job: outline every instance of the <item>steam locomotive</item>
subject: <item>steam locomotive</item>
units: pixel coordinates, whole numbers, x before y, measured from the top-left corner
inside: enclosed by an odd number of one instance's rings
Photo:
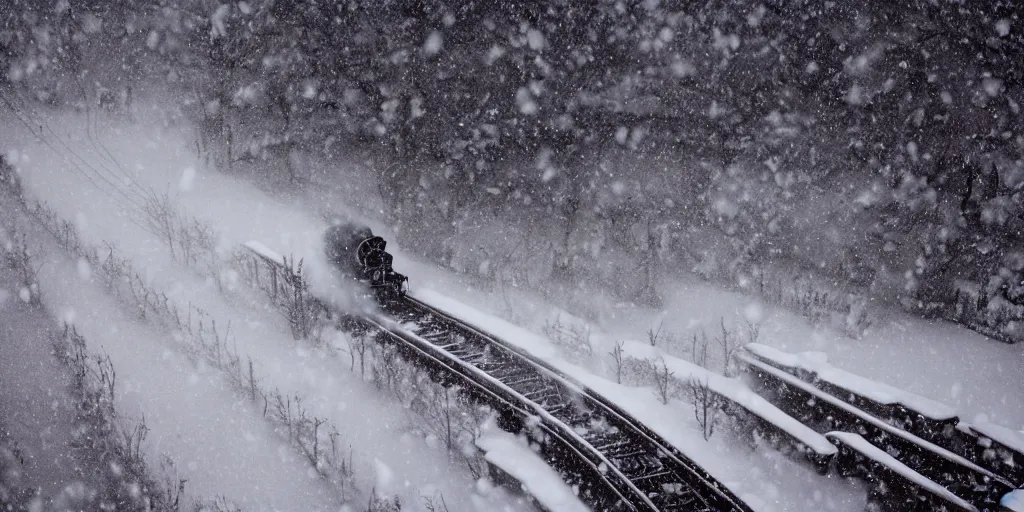
[[[367,284],[376,295],[377,299],[383,301],[394,301],[404,296],[408,287],[408,278],[394,270],[392,264],[393,256],[385,250],[386,242],[382,237],[374,235],[368,227],[352,223],[336,223],[327,229],[324,235],[324,245],[327,258],[343,275]]]

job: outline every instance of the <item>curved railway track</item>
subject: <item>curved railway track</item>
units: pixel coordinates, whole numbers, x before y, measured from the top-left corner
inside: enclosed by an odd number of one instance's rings
[[[885,407],[875,404],[865,410],[854,403],[867,403],[870,399],[853,389],[815,381],[815,375],[796,367],[789,367],[763,355],[746,350],[736,353],[736,360],[753,379],[756,391],[789,415],[825,436],[840,449],[832,464],[841,476],[857,475],[872,483],[869,497],[880,510],[917,511],[961,510],[979,512],[998,512],[1001,500],[1016,487],[1013,456],[1007,454],[1009,463],[995,461],[998,457],[992,442],[977,438],[975,444],[985,449],[976,457],[972,457],[977,451],[965,449],[962,455],[913,433],[929,434],[934,426],[923,414],[898,403]],[[954,416],[943,430],[952,436],[958,421]],[[941,434],[934,440],[949,445],[950,437]],[[993,467],[998,473],[983,466]]]
[[[555,440],[569,450],[552,449],[574,455],[589,471],[577,471],[581,466],[548,459],[564,473],[569,473],[571,483],[581,484],[588,476],[602,480],[613,492],[598,501],[601,505],[629,510],[694,511],[746,511],[750,508],[695,463],[648,428],[602,396],[590,390],[545,362],[498,338],[411,297],[385,306],[385,313],[399,324],[390,328],[428,342],[437,349],[444,352],[482,378],[488,387],[499,387],[510,391],[533,416],[530,420],[543,427],[547,442]],[[614,495],[620,503],[608,503]]]
[[[524,432],[539,446],[541,455],[569,484],[577,487],[581,499],[595,510],[635,511],[751,512],[751,508],[689,458],[613,403],[558,370],[505,341],[409,296],[383,306],[380,312],[354,317],[331,309],[309,295],[299,272],[285,259],[251,245],[250,279],[282,305],[302,303],[314,314],[328,313],[346,327],[371,332],[379,343],[393,345],[407,359],[427,370],[435,380],[445,385],[459,384],[474,400],[487,405],[498,413],[501,426],[512,433]]]

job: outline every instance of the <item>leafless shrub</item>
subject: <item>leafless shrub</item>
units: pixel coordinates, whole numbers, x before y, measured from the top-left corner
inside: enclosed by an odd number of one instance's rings
[[[283,428],[290,443],[303,454],[321,477],[331,482],[343,497],[353,488],[352,460],[337,456],[337,430],[324,419],[309,415],[302,405],[301,397],[284,395],[279,389],[265,389],[260,386],[251,358],[245,369],[231,336],[230,322],[223,331],[207,312],[191,304],[182,312],[164,293],[147,284],[126,260],[120,258],[111,243],[106,246],[108,265],[100,264],[97,252],[82,244],[74,228],[38,201],[30,212],[43,227],[54,236],[71,255],[87,259],[105,278],[118,298],[137,309],[140,318],[171,328],[180,334],[185,354],[195,363],[204,361],[222,372],[235,390],[258,404],[262,402],[264,417]],[[92,365],[84,350],[84,342],[78,343],[76,335],[70,335],[68,349],[59,352],[73,369],[72,375],[80,382],[93,377],[102,391],[98,393],[103,403],[112,403],[115,377],[109,358],[97,358]],[[145,430],[131,430],[126,439],[135,439],[144,434]],[[332,451],[321,449],[329,443]],[[136,448],[126,454],[138,453]]]
[[[130,267],[130,263],[126,259],[119,256],[116,244],[111,242],[104,242],[106,255],[100,266],[100,275],[107,290],[118,294],[120,289],[117,282],[123,275],[127,274]]]
[[[741,341],[740,334],[726,325],[723,318],[720,318],[718,333],[710,338],[705,330],[694,331],[691,335],[690,361],[703,368],[710,369],[714,365],[717,369],[719,362],[721,366],[721,373],[727,377],[735,376],[735,367],[733,361],[733,356],[743,342],[752,343],[758,339],[760,329],[760,325],[747,320],[743,327],[743,334],[746,339]],[[712,357],[708,349],[712,347],[711,340],[718,349],[718,356]],[[717,361],[720,357],[721,361]]]
[[[714,433],[718,422],[718,413],[722,406],[718,397],[714,392],[709,389],[709,381],[706,380],[702,382],[698,379],[692,378],[688,381],[687,386],[693,405],[695,418],[698,425],[701,429],[703,437],[707,442]]]
[[[310,294],[303,278],[303,260],[296,262],[294,258],[290,259],[285,256],[283,279],[290,293],[286,293],[282,296],[287,317],[293,336],[296,340],[309,338],[314,331],[316,327],[323,308]]]
[[[211,225],[203,223],[196,219],[187,219],[181,216],[177,227],[178,231],[177,236],[182,263],[204,274],[216,277],[216,250],[217,236]]]
[[[570,356],[576,359],[586,359],[593,356],[593,347],[590,339],[591,335],[589,327],[573,323],[563,323],[560,316],[552,322],[547,322],[543,328],[543,334],[567,351]]]
[[[691,362],[703,368],[707,368],[708,362],[708,351],[709,341],[705,331],[701,329],[699,336],[695,331],[692,335],[691,342]]]
[[[671,388],[673,381],[674,372],[669,371],[663,357],[659,359],[661,365],[660,369],[656,363],[652,363],[655,389],[655,393],[663,404],[667,405],[672,395]]]
[[[487,474],[487,465],[474,443],[481,433],[481,426],[492,417],[491,409],[473,403],[462,389],[457,386],[445,386],[435,381],[429,373],[400,358],[396,349],[390,344],[379,343],[374,345],[373,365],[375,381],[382,390],[389,391],[422,420],[414,428],[428,437],[437,439],[452,454],[464,463],[475,479]]]
[[[403,393],[408,386],[401,386],[402,374],[401,360],[396,348],[387,344],[376,343],[372,347],[372,378],[374,383],[379,389],[392,391],[400,400],[404,399]]]
[[[309,291],[305,281],[304,262],[293,257],[284,257],[280,264],[270,262],[258,256],[247,253],[235,256],[233,264],[245,281],[265,294],[284,314],[289,323],[294,339],[310,339],[320,332],[321,324],[325,311],[323,304],[316,300]]]
[[[424,508],[426,512],[449,512],[449,510],[442,494],[439,493],[434,496],[422,496]]]
[[[612,357],[616,376],[616,382],[620,384],[622,383],[623,369],[624,345],[624,341],[618,341],[609,353]]]
[[[167,248],[172,259],[197,271],[204,276],[213,277],[221,284],[217,270],[218,259],[216,252],[217,234],[211,226],[185,214],[176,207],[168,192],[160,193],[150,190],[144,196],[141,208],[142,212],[141,226],[159,238]]]
[[[177,260],[176,250],[178,245],[176,240],[179,232],[179,213],[171,200],[169,192],[159,194],[154,191],[150,191],[142,205],[142,225],[153,234],[161,239],[170,252],[171,257]]]
[[[32,261],[24,234],[19,238],[13,237],[16,241],[5,253],[6,266],[15,271],[21,291],[22,299],[34,306],[41,306],[42,302],[38,282],[38,272],[42,269],[42,264],[36,266]]]
[[[660,322],[656,330],[652,328],[648,329],[647,334],[648,339],[649,343],[652,347],[656,346],[662,330],[663,322]]]
[[[148,430],[144,417],[129,428],[122,426],[123,419],[119,418],[114,408],[114,393],[115,373],[109,357],[88,355],[84,338],[72,326],[67,326],[50,340],[58,361],[70,371],[72,396],[79,402],[76,430],[79,434],[71,446],[85,458],[94,460],[98,467],[118,468],[100,475],[104,478],[97,504],[101,510],[116,504],[128,510],[179,510],[180,501],[174,498],[183,491],[184,482],[179,482],[177,491],[151,477],[141,449]],[[132,486],[137,486],[141,493],[131,491]]]
[[[768,301],[777,304],[807,318],[814,324],[829,325],[850,337],[855,339],[860,338],[873,322],[864,298],[861,294],[840,292],[827,290],[807,277],[798,277],[788,284],[781,279],[770,280],[761,272],[758,293]]]
[[[710,377],[706,377],[702,380],[685,376],[679,377],[669,370],[663,356],[655,360],[626,357],[623,362],[624,376],[631,383],[637,385],[645,385],[653,383],[654,393],[660,402],[667,405],[670,399],[680,399],[689,401],[693,407],[695,418],[704,438],[709,439],[719,426],[722,412],[727,412],[727,402],[710,387]],[[696,345],[703,345],[703,351],[706,355],[707,338],[695,335]]]
[[[304,407],[302,397],[298,395],[286,395],[276,388],[268,391],[260,391],[258,396],[263,402],[263,416],[280,427],[279,432],[289,440],[305,458],[320,477],[330,482],[344,499],[350,499],[354,494],[354,469],[351,454],[347,459],[344,453],[339,454],[337,429],[326,419],[309,414],[308,410]]]
[[[715,339],[722,351],[722,361],[723,375],[730,377],[733,373],[732,357],[739,346],[737,338],[734,333],[727,328],[724,322],[724,317],[720,321],[721,337]]]
[[[401,512],[401,504],[400,500],[397,496],[393,497],[385,497],[381,496],[373,489],[370,496],[368,505],[366,512]]]
[[[759,339],[760,329],[760,324],[746,319],[744,324],[747,344],[753,343],[757,343]]]

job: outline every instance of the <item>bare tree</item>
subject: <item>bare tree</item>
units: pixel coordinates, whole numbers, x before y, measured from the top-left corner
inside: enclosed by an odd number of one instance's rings
[[[669,401],[671,393],[671,386],[673,379],[674,372],[669,371],[663,357],[659,357],[661,365],[660,369],[656,363],[652,363],[654,371],[655,388],[655,392],[661,402],[667,405]]]
[[[438,493],[436,500],[434,496],[422,496],[424,503],[424,509],[428,512],[449,512],[449,510],[442,494]]]
[[[759,338],[760,328],[761,327],[759,323],[754,322],[747,320],[745,325],[746,335],[747,338],[746,343],[757,343]]]
[[[613,350],[609,352],[613,359],[615,366],[616,378],[616,382],[620,384],[622,383],[623,360],[624,354],[623,345],[624,347],[624,341],[617,341]]]
[[[356,336],[354,341],[355,343],[350,350],[355,354],[358,354],[359,358],[361,379],[365,380],[365,369],[366,353],[371,345],[367,334]],[[354,367],[354,356],[353,354],[352,361]]]
[[[692,336],[691,353],[691,361],[698,366],[705,368],[707,367],[708,351],[709,342],[705,331],[702,329],[699,336],[695,331]]]
[[[371,492],[371,493],[366,512],[401,512],[401,503],[398,497],[388,498],[378,495],[375,488]]]
[[[22,293],[28,295],[22,298],[34,306],[42,305],[38,283],[38,272],[42,267],[42,263],[38,266],[33,265],[24,234],[22,235],[21,240],[8,251],[6,255],[6,262],[8,267],[15,270],[23,290]]]
[[[567,350],[570,355],[576,358],[585,359],[589,358],[593,356],[593,347],[591,341],[591,332],[588,326],[572,322],[563,323],[560,317],[553,322],[546,324],[543,329],[544,334],[550,339]]]
[[[694,408],[695,418],[702,432],[703,437],[707,442],[713,434],[717,425],[718,419],[717,413],[720,406],[715,393],[709,387],[709,380],[701,381],[696,378],[691,378],[688,384],[688,388]]]
[[[320,303],[309,294],[303,273],[304,260],[300,259],[296,262],[295,258],[284,257],[283,265],[285,269],[283,276],[284,283],[289,287],[291,292],[283,296],[286,313],[293,335],[296,340],[309,338],[314,331],[322,309]]]
[[[723,374],[727,377],[732,376],[732,357],[738,347],[736,336],[725,327],[724,318],[720,318],[721,337],[716,339],[722,351],[722,359]]]
[[[20,178],[15,168],[7,162],[4,155],[0,155],[0,188],[6,188],[24,207],[24,196]]]
[[[649,328],[647,331],[647,335],[649,343],[652,347],[657,346],[657,343],[661,334],[662,329],[663,325],[663,321],[659,323],[657,329]]]

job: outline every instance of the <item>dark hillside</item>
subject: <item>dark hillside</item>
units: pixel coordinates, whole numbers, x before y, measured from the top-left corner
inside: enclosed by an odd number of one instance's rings
[[[779,298],[794,275],[829,283],[827,290],[849,309],[864,296],[894,302],[925,315],[950,318],[1008,342],[1024,339],[1024,140],[1021,106],[1024,101],[1024,21],[1020,2],[914,1],[905,2],[715,1],[701,3],[645,1],[549,2],[374,2],[165,0],[149,3],[99,1],[46,3],[10,0],[0,10],[0,85],[59,108],[106,108],[130,113],[135,97],[167,86],[197,128],[197,144],[223,172],[256,173],[260,179],[299,186],[344,178],[312,174],[301,162],[314,158],[345,165],[352,154],[369,154],[374,163],[360,178],[375,180],[385,216],[399,232],[402,243],[443,263],[498,278],[604,287],[627,299],[658,303],[661,277],[689,272]]]

